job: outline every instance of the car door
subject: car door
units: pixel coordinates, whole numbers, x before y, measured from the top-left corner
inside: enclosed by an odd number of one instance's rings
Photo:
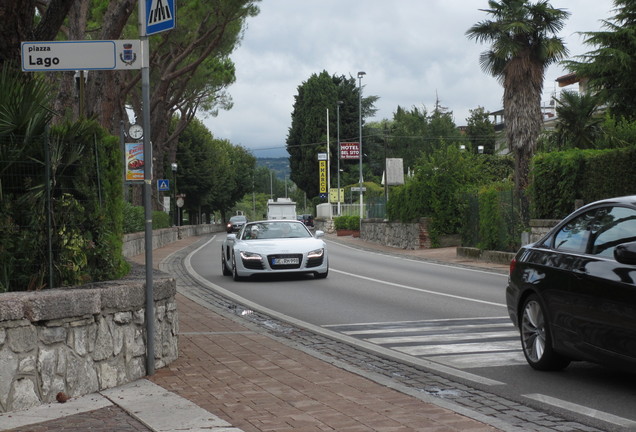
[[[591,355],[598,357],[599,361],[608,360],[601,358],[614,355],[636,358],[636,266],[618,263],[614,257],[614,250],[619,244],[636,241],[636,210],[628,207],[616,206],[609,206],[597,209],[595,219],[590,226],[591,236],[585,260],[581,261],[580,266],[573,269],[573,292],[578,298],[581,307],[575,320],[579,327],[578,332],[584,344],[581,348]]]
[[[548,318],[552,324],[553,340],[557,349],[574,353],[579,350],[580,340],[579,330],[580,326],[579,317],[585,315],[588,301],[582,298],[577,281],[578,275],[576,271],[583,266],[586,259],[586,251],[591,237],[590,224],[594,219],[596,212],[596,208],[571,218],[563,223],[537,252],[537,257],[533,259],[537,272],[540,272],[541,282],[538,288],[546,306]]]

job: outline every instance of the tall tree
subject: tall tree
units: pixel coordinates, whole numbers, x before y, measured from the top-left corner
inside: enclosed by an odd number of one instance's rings
[[[553,8],[546,0],[533,3],[526,0],[490,0],[488,9],[481,10],[490,15],[492,19],[479,22],[466,31],[467,38],[482,42],[491,43],[491,48],[480,55],[480,63],[483,70],[498,79],[504,88],[503,102],[508,146],[515,156],[515,185],[522,198],[521,203],[522,218],[525,222],[529,216],[528,202],[522,195],[529,183],[529,166],[542,125],[542,118],[540,105],[545,71],[548,66],[563,59],[567,54],[567,50],[562,39],[555,35],[563,28],[569,13],[561,9]]]
[[[595,47],[594,51],[578,57],[579,61],[575,60],[564,62],[569,70],[576,73],[581,79],[587,80],[589,89],[598,94],[603,100],[608,102],[611,113],[619,117],[624,117],[631,120],[636,119],[636,87],[633,83],[636,70],[636,3],[630,0],[614,0],[616,14],[610,20],[602,20],[605,31],[591,32],[584,32],[586,44]]]
[[[311,198],[319,194],[319,181],[317,153],[327,151],[327,121],[329,121],[329,136],[332,176],[336,168],[337,147],[336,132],[338,127],[336,113],[338,100],[343,102],[340,108],[340,133],[341,141],[358,141],[359,129],[358,103],[359,91],[354,77],[331,76],[325,70],[319,74],[313,74],[308,80],[298,87],[292,114],[292,122],[286,142],[290,158],[291,180]],[[375,112],[373,105],[378,97],[370,96],[362,99],[362,119]],[[341,163],[341,168],[348,166]],[[329,109],[329,117],[326,116]]]
[[[151,98],[150,103],[151,125],[155,178],[162,178],[164,167],[175,161],[177,138],[197,112],[214,115],[218,109],[229,109],[232,101],[225,89],[235,80],[234,66],[229,57],[242,38],[247,19],[258,14],[257,0],[210,0],[203,2],[196,1],[179,3],[177,25],[175,29],[150,37]],[[137,0],[53,0],[43,1],[27,0],[26,3],[6,1],[0,2],[0,17],[7,25],[0,28],[0,55],[15,59],[19,57],[19,41],[24,40],[95,40],[138,39]],[[94,117],[114,135],[119,135],[120,122],[127,122],[127,112],[131,109],[140,120],[141,116],[140,72],[136,71],[92,71],[87,79],[85,91],[85,117]],[[76,110],[75,78],[72,72],[47,73],[55,87],[56,98],[55,111],[74,118],[81,114]],[[180,120],[173,128],[169,127],[174,116]]]
[[[496,138],[494,126],[490,120],[488,114],[483,107],[479,107],[470,111],[470,115],[467,122],[466,134],[471,145],[471,151],[477,154],[479,146],[483,146],[483,154],[494,154]]]
[[[0,20],[2,24],[0,28],[0,64],[7,62],[14,62],[17,66],[20,56],[20,43],[24,41],[53,40],[59,31],[67,16],[69,10],[76,0],[50,0],[46,2],[35,0],[12,1],[6,0],[0,2]]]
[[[185,202],[184,207],[191,216],[191,221],[197,223],[199,213],[204,213],[208,216],[218,210],[223,215],[237,203],[247,193],[253,191],[253,181],[256,159],[242,147],[233,145],[226,140],[214,139],[213,134],[196,118],[189,125],[179,137],[177,178],[178,192],[185,195]]]

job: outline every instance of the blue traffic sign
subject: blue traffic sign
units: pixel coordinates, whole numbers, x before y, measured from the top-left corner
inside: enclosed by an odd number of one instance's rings
[[[157,185],[158,191],[169,191],[170,189],[170,184],[169,179],[161,179],[157,181]]]
[[[175,26],[176,17],[175,2],[174,0],[146,0],[146,15],[145,20],[146,28],[145,35],[151,35],[164,31],[173,29]]]

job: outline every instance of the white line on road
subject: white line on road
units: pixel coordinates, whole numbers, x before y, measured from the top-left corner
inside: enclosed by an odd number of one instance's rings
[[[330,267],[330,271],[373,282],[422,293],[432,294],[434,295],[451,298],[477,303],[501,307],[506,307],[505,304],[498,303],[475,299],[467,297],[432,291],[410,286],[386,281],[381,280],[351,273],[340,270],[334,269]]]

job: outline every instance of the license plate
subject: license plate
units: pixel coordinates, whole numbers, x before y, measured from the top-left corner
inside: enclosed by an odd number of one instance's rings
[[[273,264],[276,265],[294,265],[299,264],[299,259],[297,258],[277,258],[273,259]]]

